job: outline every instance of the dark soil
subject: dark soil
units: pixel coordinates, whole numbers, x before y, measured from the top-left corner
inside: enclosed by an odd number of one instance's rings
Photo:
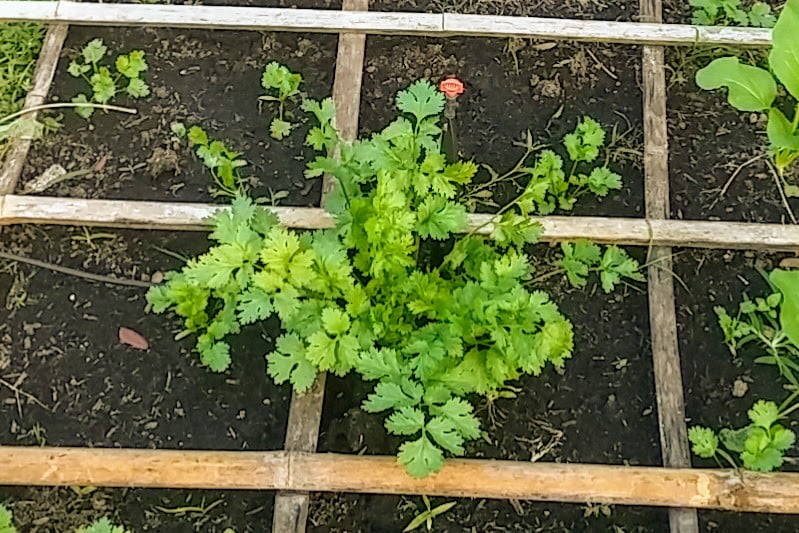
[[[0,294],[5,314],[0,333],[0,427],[6,428],[0,435],[1,444],[241,450],[276,450],[283,446],[290,390],[276,386],[266,376],[264,355],[271,347],[262,327],[248,328],[232,341],[233,367],[226,374],[213,374],[201,366],[190,339],[173,340],[181,325],[173,318],[144,313],[144,289],[92,283],[80,279],[3,261],[0,276]],[[1,237],[4,250],[87,271],[147,280],[181,264],[155,247],[194,256],[208,246],[204,234],[120,231],[93,233],[76,228],[24,226],[4,228]],[[152,506],[176,507],[223,499],[225,503],[203,518],[210,522],[198,530],[214,532],[234,523],[240,532],[249,523],[253,531],[267,531],[271,520],[272,495],[262,493],[205,493],[188,491],[102,491],[96,494],[107,504],[101,509],[93,503],[89,510],[115,512],[140,531],[192,531],[191,523],[201,517],[179,517],[154,511]],[[77,497],[69,490],[45,498],[37,491],[2,490],[0,499],[36,499],[37,518],[65,512]],[[130,327],[149,340],[150,350],[141,351],[119,344],[118,327]],[[36,529],[24,516],[18,521],[23,531],[69,531],[61,521]]]
[[[755,364],[751,361],[757,354],[746,351],[735,359],[724,344],[713,306],[724,306],[732,315],[745,292],[752,298],[767,294],[767,284],[755,269],[762,268],[767,270],[777,267],[783,255],[739,252],[682,250],[675,260],[675,272],[690,289],[690,293],[677,286],[676,297],[683,376],[688,424],[715,427],[739,427],[748,424],[746,412],[757,399],[772,400],[779,403],[789,394],[781,388],[783,381],[775,367]],[[796,516],[701,512],[704,530],[721,532],[738,531],[760,531],[795,532],[799,526]],[[694,458],[694,466],[715,467],[713,462]],[[786,464],[782,470],[797,470],[795,465]],[[796,430],[797,423],[795,417],[788,423]]]
[[[320,180],[306,181],[303,176],[304,161],[310,153],[303,145],[305,128],[298,128],[283,142],[274,142],[267,131],[273,112],[265,107],[259,112],[260,80],[262,69],[270,61],[278,61],[303,74],[305,90],[313,97],[328,96],[331,91],[337,37],[330,35],[263,34],[254,32],[84,28],[76,27],[70,30],[51,94],[55,98],[68,101],[75,95],[88,89],[88,84],[65,73],[71,57],[75,57],[84,44],[96,37],[103,38],[113,56],[135,49],[145,50],[150,69],[144,75],[152,90],[151,96],[139,102],[121,95],[115,103],[136,107],[140,112],[134,116],[96,112],[89,123],[71,111],[64,112],[64,127],[56,134],[49,136],[32,150],[20,187],[56,162],[68,170],[97,169],[89,175],[63,182],[43,193],[50,195],[138,200],[210,201],[211,176],[185,144],[173,141],[170,123],[178,121],[203,127],[212,138],[221,140],[232,149],[241,152],[249,164],[240,174],[253,180],[252,193],[269,199],[274,192],[285,196],[280,203],[291,205],[313,205],[319,202]]]
[[[643,465],[660,465],[646,294],[637,286],[606,296],[593,284],[584,291],[574,291],[561,279],[544,286],[575,325],[576,349],[562,374],[548,368],[539,378],[528,376],[516,383],[516,398],[489,402],[475,397],[479,415],[490,442],[476,441],[467,446],[468,457],[574,462]],[[560,531],[607,530],[611,524],[623,525],[626,531],[668,531],[667,516],[663,510],[618,507],[601,519],[586,517],[587,506],[480,500],[462,500],[436,523],[435,531]],[[329,378],[320,443],[321,450],[349,453],[394,454],[400,441],[386,434],[382,415],[367,415],[358,406],[372,388],[353,376],[343,379]],[[380,532],[399,531],[419,512],[420,500],[385,496],[317,495],[310,518],[316,532]],[[541,245],[536,251],[539,272],[546,272],[554,254]]]
[[[501,173],[513,167],[525,150],[512,144],[530,130],[536,143],[550,145],[565,157],[560,141],[565,133],[571,132],[581,117],[590,116],[602,123],[608,133],[609,147],[606,154],[610,167],[624,176],[624,187],[600,201],[586,198],[579,202],[573,214],[641,217],[643,212],[642,154],[642,98],[639,86],[641,55],[638,47],[594,45],[500,39],[421,39],[368,36],[364,88],[361,110],[362,131],[369,132],[384,128],[394,115],[394,94],[421,77],[435,81],[454,73],[466,83],[466,93],[460,97],[456,121],[456,129],[462,156],[491,166]],[[506,182],[495,188],[491,201],[502,206],[519,192]],[[478,210],[491,210],[491,204],[478,206]],[[477,181],[488,178],[483,171]]]

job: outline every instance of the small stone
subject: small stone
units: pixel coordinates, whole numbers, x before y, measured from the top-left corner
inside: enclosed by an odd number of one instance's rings
[[[732,392],[733,397],[740,398],[746,394],[748,390],[748,384],[744,381],[739,378],[734,381]]]

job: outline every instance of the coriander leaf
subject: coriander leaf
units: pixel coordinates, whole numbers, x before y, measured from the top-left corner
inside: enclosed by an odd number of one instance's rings
[[[332,123],[335,118],[335,105],[333,99],[328,97],[320,101],[318,101],[311,99],[304,99],[300,107],[306,112],[312,113],[316,118],[320,124]]]
[[[620,282],[622,278],[626,278],[637,281],[644,281],[644,276],[640,272],[640,267],[637,261],[629,256],[624,250],[616,246],[607,246],[599,266],[600,277],[603,290],[607,293],[612,292],[616,285]]]
[[[307,338],[308,345],[306,354],[309,360],[321,370],[327,371],[333,369],[336,365],[337,340],[330,337],[322,331],[319,331]]]
[[[360,352],[354,368],[365,378],[371,380],[387,379],[393,381],[397,381],[404,377],[407,377],[409,373],[403,366],[403,362],[398,354],[394,349],[386,348],[377,349],[373,348]]]
[[[718,447],[719,443],[716,434],[711,429],[699,426],[689,428],[688,435],[689,440],[692,444],[692,452],[702,458],[710,458],[715,456],[718,451]]]
[[[591,162],[597,158],[599,154],[599,149],[604,144],[605,132],[599,123],[590,117],[584,117],[578,124],[573,132],[564,136],[563,143],[569,154],[570,159],[575,162],[583,161],[586,162]]]
[[[107,51],[107,47],[103,44],[103,40],[98,38],[91,41],[84,46],[82,53],[84,60],[88,63],[98,63],[105,55]]]
[[[104,104],[111,100],[115,95],[117,90],[116,85],[107,67],[100,67],[96,73],[91,76],[90,81],[93,92],[93,100],[100,104]]]
[[[328,334],[333,335],[343,335],[349,330],[351,323],[348,315],[339,309],[332,307],[326,307],[322,312],[322,322],[324,327]]]
[[[427,81],[421,80],[414,83],[404,90],[398,93],[396,99],[396,103],[399,110],[405,113],[412,114],[418,122],[429,116],[437,115],[444,109],[444,96],[431,84]]]
[[[187,137],[189,141],[192,145],[198,146],[204,146],[209,145],[209,139],[206,132],[200,127],[195,125],[189,128]]]
[[[87,120],[91,117],[94,111],[94,108],[86,106],[79,106],[75,108],[75,113]],[[85,94],[81,93],[71,99],[71,102],[81,104],[89,103],[87,98]]]
[[[607,195],[610,190],[617,190],[621,188],[621,176],[609,170],[606,166],[601,167],[595,167],[587,178],[587,184],[591,192],[598,196],[603,197]]]
[[[237,309],[239,313],[239,322],[243,324],[250,324],[260,320],[264,320],[272,314],[273,310],[272,299],[269,293],[258,288],[252,288],[239,295]]]
[[[779,419],[779,411],[777,405],[773,402],[759,400],[754,404],[752,408],[747,411],[748,416],[752,423],[768,431],[772,425]]]
[[[142,80],[138,78],[130,79],[126,89],[127,94],[134,98],[142,98],[146,97],[150,94],[150,90],[148,85]]]
[[[139,74],[147,70],[148,66],[144,58],[145,54],[142,50],[133,50],[129,54],[118,56],[115,63],[116,69],[124,76],[131,79],[138,78]]]
[[[480,437],[480,429],[479,422],[473,413],[473,408],[471,404],[462,398],[451,398],[442,406],[432,409],[433,413],[447,420],[453,424],[458,433],[466,439],[476,439]]]
[[[511,212],[505,212],[498,218],[494,218],[491,236],[498,244],[505,246],[521,246],[538,242],[542,231],[542,227],[539,222],[535,221],[531,217],[519,215]]]
[[[292,128],[292,124],[286,121],[282,120],[278,118],[274,118],[270,125],[270,134],[273,138],[277,140],[281,140],[290,134]]]
[[[278,338],[276,344],[276,350],[266,355],[269,375],[279,384],[290,381],[297,393],[302,394],[310,388],[316,377],[317,371],[315,366],[307,359],[305,346],[299,337],[293,334],[285,334]]]
[[[774,26],[777,19],[772,13],[771,6],[763,2],[756,2],[752,4],[748,17],[750,26],[769,28]]]
[[[74,60],[70,62],[67,70],[69,74],[75,77],[79,78],[84,74],[91,70],[91,65],[81,64]]]
[[[0,533],[17,533],[17,531],[13,524],[13,517],[11,511],[1,504],[0,505]]]
[[[444,457],[442,451],[438,448],[428,439],[426,435],[422,435],[418,440],[404,442],[400,447],[398,455],[398,462],[404,466],[410,475],[416,478],[420,478],[440,470],[444,463]]]
[[[417,230],[420,236],[440,240],[448,238],[450,234],[457,232],[465,228],[468,221],[468,216],[465,208],[462,204],[448,201],[440,196],[428,196],[417,210]]]
[[[262,87],[267,90],[272,89],[277,90],[279,94],[279,99],[284,100],[297,92],[302,81],[302,77],[300,74],[292,73],[287,67],[276,62],[270,62],[265,68],[261,79]]]
[[[76,530],[76,533],[126,533],[124,527],[115,525],[107,518],[105,517],[95,521],[87,527],[80,528]]]
[[[425,425],[425,417],[423,412],[419,409],[406,406],[399,409],[390,415],[385,421],[385,425],[389,433],[406,436],[415,434],[424,429]]]
[[[464,451],[463,444],[463,437],[457,432],[456,427],[451,421],[443,417],[435,416],[425,425],[425,430],[439,446],[456,455],[463,455]]]
[[[365,411],[373,413],[384,411],[388,409],[398,409],[402,407],[412,407],[418,405],[424,392],[420,384],[404,380],[410,393],[406,392],[399,382],[381,382],[376,385],[374,392],[369,394],[367,399],[363,402],[362,407]]]
[[[228,343],[224,342],[216,342],[200,349],[200,354],[201,362],[215,372],[224,372],[229,366],[231,360],[229,350],[230,348]]]

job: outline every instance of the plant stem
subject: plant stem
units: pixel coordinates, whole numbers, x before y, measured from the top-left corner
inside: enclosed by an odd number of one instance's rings
[[[35,112],[40,110],[60,108],[73,108],[80,107],[97,108],[109,111],[114,111],[132,114],[136,114],[138,110],[114,105],[90,103],[72,103],[64,102],[62,103],[45,104],[24,109],[20,111],[7,115],[4,117],[0,118],[0,123],[8,122],[28,113]]]

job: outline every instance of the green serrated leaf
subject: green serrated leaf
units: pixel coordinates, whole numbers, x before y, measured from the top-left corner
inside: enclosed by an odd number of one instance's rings
[[[104,45],[103,40],[98,38],[93,40],[86,44],[82,50],[83,57],[86,63],[97,63],[103,59],[107,51],[107,47]]]
[[[406,436],[415,434],[423,430],[425,426],[425,417],[423,411],[419,409],[405,406],[399,409],[390,415],[386,420],[385,425],[389,433]]]
[[[150,91],[149,87],[144,80],[138,78],[134,78],[129,80],[129,82],[125,90],[128,95],[134,98],[144,98],[150,95]]]
[[[444,459],[443,452],[438,448],[428,439],[425,434],[417,440],[404,442],[400,447],[398,455],[398,462],[403,465],[411,476],[416,478],[420,478],[440,470],[444,463]]]
[[[711,429],[698,426],[694,426],[689,429],[688,434],[688,438],[692,445],[692,452],[702,458],[710,458],[715,456],[718,451],[719,442],[717,436]]]
[[[421,80],[414,83],[403,91],[399,92],[396,98],[396,103],[399,110],[405,113],[412,114],[418,122],[427,117],[437,115],[443,110],[445,98],[430,82]]]
[[[286,121],[276,118],[274,118],[270,124],[270,134],[273,138],[277,140],[281,140],[290,134],[292,128],[292,124]]]

